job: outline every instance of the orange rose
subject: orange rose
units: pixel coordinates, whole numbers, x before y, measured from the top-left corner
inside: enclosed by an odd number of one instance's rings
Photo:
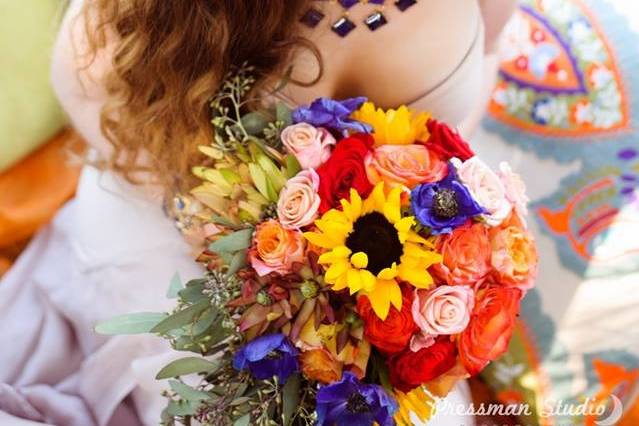
[[[412,144],[414,145],[384,145],[377,148],[366,158],[366,168],[368,179],[374,184],[383,181],[393,187],[400,183],[411,189],[421,183],[429,183],[441,180],[448,174],[448,164],[441,160],[437,154],[422,145]]]
[[[316,380],[325,384],[331,383],[339,380],[342,375],[342,363],[336,360],[334,356],[330,352],[323,348],[319,349],[314,349],[303,352],[301,354],[298,358],[302,371],[305,377],[311,380]]]
[[[296,262],[302,262],[304,255],[304,239],[300,231],[284,229],[278,221],[271,219],[257,226],[254,236],[253,245],[249,251],[248,256],[252,266],[259,276],[264,276],[274,272],[281,274],[285,274],[291,271],[292,264]]]
[[[487,227],[480,223],[469,223],[457,228],[450,234],[439,235],[436,242],[437,251],[443,255],[442,263],[434,265],[430,268],[436,277],[449,285],[469,285],[473,287],[482,282],[490,271],[491,246]]]
[[[497,283],[510,286],[516,286],[526,291],[533,286],[537,270],[538,258],[535,242],[530,232],[526,230],[515,220],[510,220],[509,223],[504,223],[501,227],[491,228],[490,235],[492,248],[491,263],[494,269],[493,275]]]
[[[458,344],[458,349],[461,361],[470,375],[477,375],[491,361],[495,360],[506,352],[514,328],[522,294],[519,289],[511,287],[495,287],[491,286],[478,291],[478,296],[469,325],[461,335]]]

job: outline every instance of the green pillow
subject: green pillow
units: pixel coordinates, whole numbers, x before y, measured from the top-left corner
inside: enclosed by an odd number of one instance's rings
[[[67,2],[62,0],[0,0],[0,171],[4,170],[48,140],[65,124],[65,117],[53,93],[49,80],[51,51],[60,21],[61,13]]]

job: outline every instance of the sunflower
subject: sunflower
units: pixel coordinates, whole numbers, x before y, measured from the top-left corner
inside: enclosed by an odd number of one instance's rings
[[[419,113],[415,113],[405,106],[402,106],[396,110],[392,109],[385,111],[380,108],[376,108],[374,104],[370,102],[366,102],[360,109],[354,112],[352,116],[355,120],[371,125],[373,128],[373,135],[377,146],[388,144],[395,145],[413,144],[417,141],[427,141],[430,136],[426,125],[431,115],[423,112]]]
[[[441,256],[432,250],[433,244],[412,230],[417,220],[412,216],[402,217],[401,208],[402,188],[394,188],[386,196],[384,183],[380,182],[364,202],[353,188],[350,193],[350,201],[341,199],[342,210],[331,209],[315,222],[318,232],[308,232],[304,234],[305,238],[313,244],[327,250],[319,259],[319,263],[325,267],[325,281],[333,285],[332,290],[339,291],[348,288],[351,295],[357,293],[367,295],[375,313],[384,321],[387,317],[391,304],[401,310],[402,298],[399,282],[405,282],[417,288],[424,289],[429,288],[434,282],[426,268],[441,261]]]
[[[418,387],[407,393],[396,390],[394,395],[399,405],[399,410],[395,413],[394,418],[398,426],[409,426],[414,424],[412,417],[415,416],[422,422],[427,422],[434,414],[437,401],[433,396],[422,387]]]

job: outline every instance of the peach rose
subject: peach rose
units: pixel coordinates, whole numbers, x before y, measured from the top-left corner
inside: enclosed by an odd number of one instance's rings
[[[519,287],[524,291],[530,289],[534,284],[534,279],[536,275],[538,260],[538,256],[536,246],[531,233],[524,229],[521,225],[515,224],[510,220],[511,224],[503,225],[499,227],[491,229],[490,234],[492,250],[491,263],[494,269],[493,273],[495,281],[500,284]]]
[[[469,322],[471,313],[474,306],[474,290],[468,286],[453,286],[443,285],[427,291],[421,290],[416,291],[412,306],[412,315],[415,322],[422,332],[411,340],[411,350],[415,352],[434,343],[437,336],[459,334],[465,329]]]
[[[301,353],[298,359],[300,364],[301,370],[305,377],[311,380],[315,380],[325,384],[331,383],[340,380],[342,373],[342,363],[335,358],[329,351],[324,348],[312,349]]]
[[[506,191],[503,184],[498,175],[476,156],[462,163],[459,159],[453,159],[452,161],[456,168],[458,177],[469,189],[473,197],[488,213],[481,216],[489,226],[497,226],[507,218],[510,213],[512,206],[507,197]]]
[[[336,144],[335,138],[325,129],[321,128],[317,128],[307,123],[299,123],[286,127],[281,134],[281,139],[288,152],[295,156],[303,169],[317,168],[329,158],[331,153],[331,146]]]
[[[439,236],[436,241],[436,250],[442,254],[442,262],[431,267],[432,271],[437,278],[449,285],[469,285],[473,287],[481,283],[491,270],[491,246],[487,227],[483,224],[469,222],[455,229],[452,233]]]
[[[272,272],[281,274],[285,274],[291,271],[292,264],[296,262],[302,262],[304,258],[304,239],[301,232],[297,231],[284,229],[278,221],[272,219],[258,225],[253,238],[253,245],[249,251],[248,256],[252,266],[259,276],[265,276]]]
[[[317,191],[319,187],[319,177],[313,169],[308,169],[300,172],[294,177],[287,181],[285,186],[280,193],[277,208],[278,218],[283,227],[287,229],[298,229],[301,227],[309,225],[315,220],[321,201],[320,197]]]
[[[411,189],[421,183],[427,183],[436,182],[443,179],[448,173],[448,164],[441,160],[437,154],[422,145],[413,144],[411,145],[384,145],[377,148],[366,159],[367,176],[373,184],[383,181],[392,186],[401,184]]]

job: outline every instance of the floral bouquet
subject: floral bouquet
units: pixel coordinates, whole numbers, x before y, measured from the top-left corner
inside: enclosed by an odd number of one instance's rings
[[[152,332],[167,338],[175,349],[199,354],[172,362],[158,373],[157,379],[170,379],[169,403],[163,414],[163,424],[248,425],[409,425],[418,419],[426,422],[433,413],[434,401],[448,392],[458,380],[478,374],[488,363],[506,352],[522,297],[533,284],[537,263],[536,247],[525,223],[527,201],[521,179],[503,162],[495,172],[477,157],[459,134],[424,113],[415,113],[404,107],[386,112],[360,98],[343,100],[321,99],[292,111],[282,104],[243,114],[249,102],[244,100],[254,82],[247,68],[229,77],[219,95],[212,101],[214,141],[200,149],[207,159],[194,173],[202,182],[187,195],[174,198],[171,209],[187,237],[204,243],[198,260],[207,266],[206,277],[183,284],[175,277],[168,294],[179,299],[177,308],[170,314],[137,314],[120,317],[97,326],[102,333]]]

